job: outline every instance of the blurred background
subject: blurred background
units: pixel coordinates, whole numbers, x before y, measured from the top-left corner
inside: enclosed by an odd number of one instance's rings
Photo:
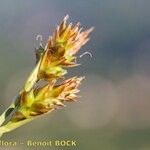
[[[75,23],[79,20],[85,29],[94,25],[95,29],[91,36],[91,41],[80,51],[79,55],[86,51],[92,52],[93,57],[91,58],[87,55],[77,61],[82,64],[82,66],[70,69],[70,75],[85,75],[86,79],[81,86],[81,97],[78,102],[67,105],[68,107],[54,112],[46,116],[17,129],[9,134],[3,136],[2,140],[23,141],[28,139],[37,140],[55,140],[68,139],[77,141],[77,147],[68,149],[74,150],[78,149],[83,150],[149,150],[150,148],[150,58],[150,1],[146,0],[78,0],[74,1],[68,0],[25,0],[15,0],[11,1],[5,0],[0,0],[0,113],[2,113],[5,109],[11,103],[12,99],[21,88],[35,64],[34,48],[37,44],[35,38],[37,34],[42,34],[45,43],[48,37],[66,14],[70,15],[69,21]],[[25,146],[19,146],[14,149],[22,150],[28,148]],[[52,147],[51,150],[58,150],[59,148]],[[37,149],[51,149],[49,148],[39,148]],[[61,150],[66,149],[61,147]],[[9,147],[10,150],[14,148]],[[3,146],[1,149],[5,149]]]

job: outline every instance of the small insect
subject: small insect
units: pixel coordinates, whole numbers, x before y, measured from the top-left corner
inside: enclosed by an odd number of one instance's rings
[[[36,38],[37,41],[39,41],[39,47],[37,48],[35,48],[36,60],[36,62],[37,64],[43,54],[44,52],[44,47],[42,45],[42,35],[37,35]]]

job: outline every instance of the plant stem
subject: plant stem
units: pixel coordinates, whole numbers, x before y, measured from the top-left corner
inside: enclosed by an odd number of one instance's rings
[[[8,122],[7,124],[0,127],[0,136],[1,138],[3,134],[14,130],[15,129],[31,121],[43,116],[43,115],[48,114],[54,110],[53,108],[52,110],[42,115],[38,116],[33,116],[24,120],[16,122],[11,122],[13,121]]]
[[[19,101],[20,95],[22,91],[14,98],[14,100],[8,108],[1,114],[0,119],[0,127],[12,113],[15,108],[19,105]]]
[[[31,121],[37,117],[31,117],[33,118],[29,118],[22,121],[17,122],[13,122],[11,121],[5,125],[0,127],[0,137],[5,133],[9,132],[27,123]]]
[[[38,80],[37,77],[38,69],[40,65],[41,61],[39,61],[37,65],[33,70],[29,77],[28,78],[28,79],[24,87],[25,91],[30,91],[33,86],[37,81]],[[7,117],[13,112],[8,110],[12,109],[15,109],[16,108],[16,104],[18,100],[18,96],[20,96],[20,95],[19,93],[17,96],[9,107],[1,114],[0,119],[0,126],[4,123],[7,118]],[[19,92],[21,93],[23,91]]]
[[[38,80],[38,77],[37,77],[40,64],[41,64],[41,59],[31,73],[26,82],[24,86],[24,90],[27,92],[31,90],[34,85]]]
[[[6,114],[10,108],[11,108],[15,105],[13,104],[12,104],[1,114],[0,119],[0,126],[5,122],[6,118]]]

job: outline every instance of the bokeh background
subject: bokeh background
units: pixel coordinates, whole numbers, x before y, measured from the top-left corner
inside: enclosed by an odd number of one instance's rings
[[[49,115],[34,121],[10,133],[3,136],[2,140],[23,141],[28,139],[37,140],[51,140],[64,139],[77,140],[78,146],[74,148],[67,148],[74,150],[101,150],[150,150],[150,8],[150,1],[148,0],[66,0],[12,0],[0,0],[0,112],[2,113],[22,86],[35,64],[34,48],[37,44],[35,38],[37,34],[42,34],[45,42],[56,26],[66,14],[70,15],[70,21],[74,23],[78,21],[86,28],[93,26],[96,28],[91,35],[91,41],[80,51],[79,55],[86,51],[90,51],[94,57],[91,58],[87,55],[77,61],[83,65],[77,68],[70,69],[70,75],[85,75],[86,79],[81,86],[81,97],[77,103],[69,104],[66,108],[54,112]],[[8,147],[7,149],[15,149],[21,150],[28,149],[33,149],[25,146],[19,146],[14,148]],[[59,148],[52,147],[51,150],[58,150]],[[6,148],[0,146],[0,149],[6,149]],[[37,149],[51,149],[49,148],[39,148]],[[66,149],[61,147],[61,150]]]

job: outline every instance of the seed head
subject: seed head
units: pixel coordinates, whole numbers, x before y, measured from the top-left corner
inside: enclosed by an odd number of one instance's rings
[[[75,55],[83,45],[85,45],[89,39],[89,34],[93,29],[93,27],[87,30],[81,32],[80,23],[78,23],[74,26],[71,24],[73,23],[67,24],[68,14],[63,20],[61,24],[57,27],[53,34],[53,36],[49,37],[47,44],[45,48],[45,52],[44,52],[39,70],[39,72],[38,76],[40,79],[45,78],[43,79],[51,80],[55,78],[59,78],[66,74],[68,72],[63,68],[66,67],[73,67],[78,65],[75,60],[76,60],[76,56]]]

